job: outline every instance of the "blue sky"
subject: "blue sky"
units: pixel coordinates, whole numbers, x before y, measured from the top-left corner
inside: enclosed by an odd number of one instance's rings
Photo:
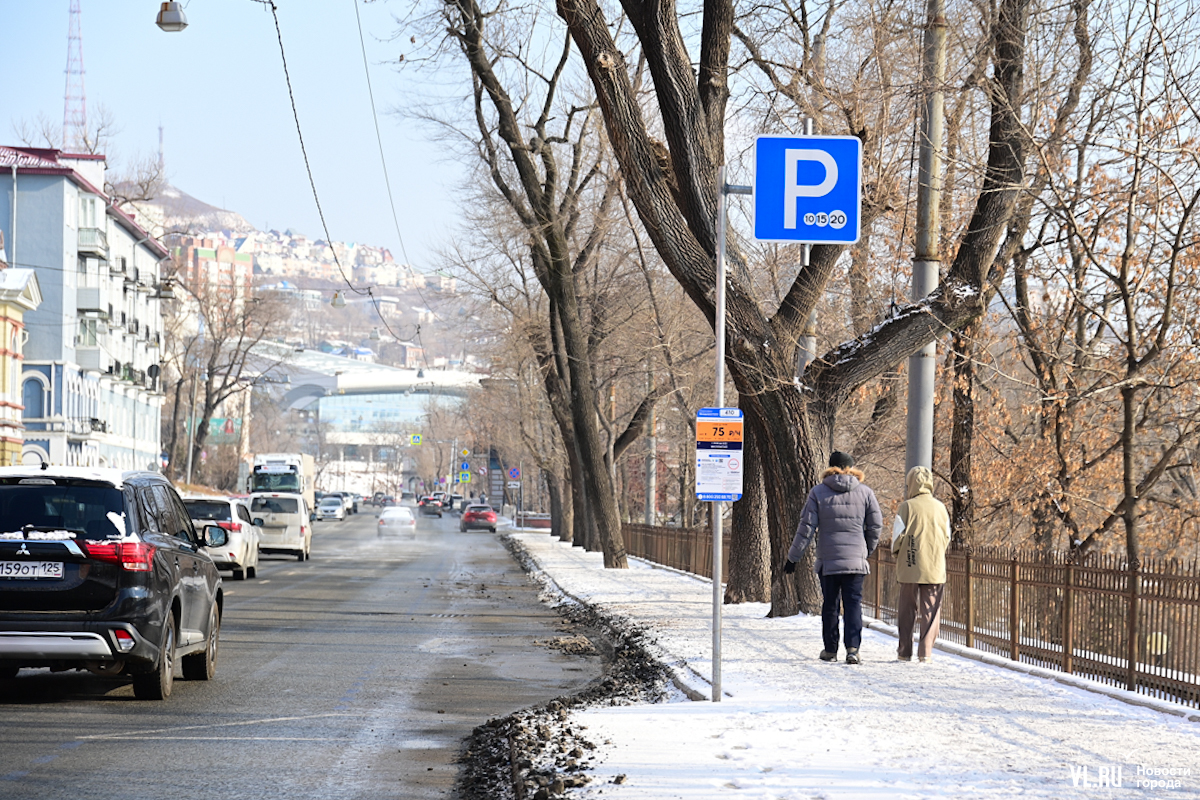
[[[158,0],[82,0],[83,59],[89,115],[103,104],[119,128],[110,150],[119,167],[137,157],[157,155],[159,124],[164,126],[167,177],[174,185],[205,202],[239,212],[258,228],[293,228],[312,237],[323,237],[292,117],[272,14],[254,0],[189,0],[185,6],[189,27],[181,33],[164,33],[154,25]],[[403,257],[380,165],[353,0],[276,0],[288,63],[308,155],[332,239],[389,247],[399,261]],[[428,129],[389,111],[421,100],[414,92],[430,90],[413,76],[398,74],[386,61],[402,51],[401,44],[383,42],[397,27],[392,15],[408,10],[410,2],[359,4],[384,147],[402,235],[410,260],[422,270],[436,267],[434,251],[450,237],[457,222],[453,193],[463,171],[443,156],[449,149],[433,140]],[[19,144],[13,125],[23,120],[33,127],[40,114],[62,127],[70,0],[0,0],[4,40],[0,50],[0,144]]]

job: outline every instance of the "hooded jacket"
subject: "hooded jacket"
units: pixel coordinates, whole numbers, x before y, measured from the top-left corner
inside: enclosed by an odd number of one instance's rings
[[[909,499],[899,505],[891,550],[896,556],[896,582],[910,584],[942,584],[946,582],[946,553],[950,540],[950,522],[946,507],[933,496],[933,476],[928,467],[918,466],[911,468],[906,477],[906,493]]]
[[[788,555],[790,561],[798,562],[816,536],[816,570],[818,574],[870,573],[867,559],[878,543],[882,526],[882,515],[875,493],[863,483],[863,473],[856,469],[829,468],[823,473],[821,482],[810,491]]]

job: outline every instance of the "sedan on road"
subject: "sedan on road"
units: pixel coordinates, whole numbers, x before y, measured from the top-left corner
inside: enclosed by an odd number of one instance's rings
[[[490,505],[475,504],[467,506],[462,514],[460,522],[460,532],[478,529],[486,529],[492,532],[496,531],[497,514]]]
[[[440,501],[431,496],[424,496],[418,502],[418,507],[421,514],[424,515],[442,517],[442,505]]]
[[[229,532],[227,542],[220,548],[204,548],[219,569],[232,571],[235,580],[255,577],[258,569],[260,532],[259,528],[253,525],[249,507],[244,499],[214,496],[187,496],[183,501],[195,528],[200,531],[207,525],[214,524]]]
[[[396,535],[414,537],[416,530],[416,520],[411,510],[406,507],[391,507],[383,510],[379,517],[377,527],[377,535],[381,538],[388,535]]]
[[[317,520],[335,519],[340,521],[344,521],[346,514],[346,507],[341,497],[335,495],[331,496],[327,495],[318,503],[316,515]]]

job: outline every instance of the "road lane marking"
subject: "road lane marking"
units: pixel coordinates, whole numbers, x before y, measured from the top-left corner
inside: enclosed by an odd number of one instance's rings
[[[351,738],[339,737],[269,737],[205,736],[187,736],[130,735],[120,737],[120,741],[137,741],[141,740],[152,741],[167,740],[190,741],[267,741],[290,742],[349,742],[355,740]],[[33,763],[40,763],[38,760]]]
[[[105,740],[141,737],[156,734],[184,731],[234,727],[335,717],[344,717],[349,715],[342,714],[326,713],[310,715],[261,719],[226,723],[217,723],[201,725],[180,726],[131,732],[102,734],[76,737],[80,740]]]

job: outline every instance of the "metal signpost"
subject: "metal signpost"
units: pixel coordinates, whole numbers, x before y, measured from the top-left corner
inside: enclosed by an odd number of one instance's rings
[[[721,701],[722,552],[722,502],[741,499],[742,411],[724,408],[726,304],[726,277],[727,195],[734,194],[753,195],[754,239],[772,242],[854,244],[860,235],[862,154],[860,140],[855,137],[799,137],[759,136],[755,143],[754,187],[726,184],[724,165],[717,170],[716,301],[714,327],[716,343],[716,407],[701,412],[713,412],[711,416],[697,416],[697,499],[712,501],[713,551],[713,665],[712,702]],[[736,450],[731,432],[736,421]],[[727,419],[719,437],[716,430]],[[702,423],[707,437],[701,439]]]

